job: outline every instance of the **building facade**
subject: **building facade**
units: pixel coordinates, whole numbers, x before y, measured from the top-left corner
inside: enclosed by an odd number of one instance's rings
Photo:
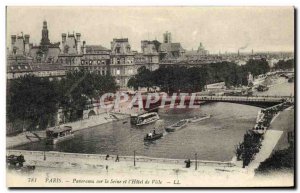
[[[159,54],[158,50],[161,43],[156,40],[150,41],[146,40],[142,40],[144,41],[141,41],[141,49],[142,53],[136,53],[134,59],[135,63],[137,67],[138,68],[142,66],[144,66],[148,69],[152,71],[153,71],[159,68]]]
[[[83,69],[91,72],[95,72],[102,75],[107,75],[110,71],[109,67],[110,61],[110,50],[100,45],[87,45],[85,41],[81,42],[80,38],[82,37],[80,33],[67,34],[63,33],[62,36],[62,52],[59,54],[58,59],[59,63],[60,63],[67,67],[68,70],[78,70]]]
[[[115,37],[111,43],[110,65],[110,69],[111,75],[115,77],[116,81],[117,84],[122,88],[128,87],[127,86],[128,80],[134,75],[137,73],[137,68],[135,64],[135,60],[134,59],[135,53],[131,51],[131,47],[129,43],[128,38],[119,38],[121,39],[116,38]]]

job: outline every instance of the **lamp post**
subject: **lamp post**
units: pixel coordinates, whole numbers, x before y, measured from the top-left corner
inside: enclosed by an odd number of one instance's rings
[[[195,153],[195,170],[197,170],[197,153]]]
[[[134,149],[134,166],[136,166],[135,157],[135,155],[136,151]]]

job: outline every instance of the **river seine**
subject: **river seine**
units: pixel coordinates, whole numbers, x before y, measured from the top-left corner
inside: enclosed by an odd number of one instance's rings
[[[255,124],[257,113],[260,108],[251,106],[229,103],[208,103],[200,107],[200,109],[187,110],[181,109],[175,109],[167,111],[163,110],[158,112],[161,120],[153,124],[140,127],[131,126],[130,120],[122,120],[75,132],[75,137],[71,140],[65,141],[53,146],[51,145],[46,145],[44,141],[23,145],[13,149],[57,151],[79,153],[104,154],[110,154],[127,156],[132,155],[135,150],[137,155],[153,157],[193,159],[196,152],[199,160],[230,161],[235,153],[235,145],[242,141],[243,137],[247,130],[252,128]],[[170,125],[182,119],[210,113],[211,118],[195,123],[191,123],[181,130],[170,133],[164,131],[164,126]],[[155,126],[158,132],[164,132],[164,136],[156,141],[146,143],[143,139],[147,132],[150,132]],[[293,90],[293,84],[286,82],[270,88],[268,94],[274,93],[274,89],[281,88],[288,88],[289,91]],[[288,95],[293,94],[284,92]]]

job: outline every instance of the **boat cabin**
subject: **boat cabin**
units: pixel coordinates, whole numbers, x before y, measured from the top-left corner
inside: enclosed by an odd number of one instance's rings
[[[62,127],[55,127],[47,130],[46,133],[46,137],[49,138],[57,138],[66,136],[72,134],[72,127],[70,126],[64,126]]]

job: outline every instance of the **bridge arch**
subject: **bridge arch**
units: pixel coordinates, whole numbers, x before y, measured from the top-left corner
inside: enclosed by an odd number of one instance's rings
[[[88,117],[93,116],[97,115],[95,114],[97,113],[93,110],[90,110],[88,114]]]

